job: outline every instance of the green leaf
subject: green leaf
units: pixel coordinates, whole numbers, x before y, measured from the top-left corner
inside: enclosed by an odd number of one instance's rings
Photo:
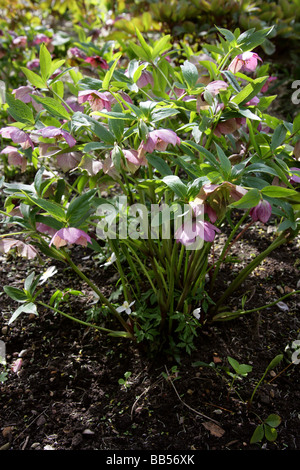
[[[162,54],[172,47],[170,42],[171,36],[169,35],[165,35],[159,40],[158,40],[154,46],[152,53],[152,59],[153,61],[157,58],[156,57]]]
[[[299,193],[295,190],[278,186],[277,186],[270,185],[263,188],[262,188],[261,192],[266,196],[278,198],[283,198],[288,197],[295,196]]]
[[[113,133],[116,138],[117,141],[120,142],[123,136],[124,130],[124,121],[121,119],[109,119],[109,123],[108,121],[110,131]]]
[[[278,415],[274,414],[270,414],[265,421],[265,423],[274,428],[279,426],[281,422],[281,417]]]
[[[141,45],[142,49],[145,53],[149,61],[151,61],[152,57],[152,53],[153,49],[148,45],[143,36],[140,32],[136,26],[135,28],[136,34],[138,38]]]
[[[50,76],[51,63],[52,63],[51,55],[46,46],[43,42],[40,48],[39,58],[40,62],[40,68],[42,79],[46,82],[47,80]]]
[[[22,71],[26,76],[29,82],[35,87],[42,89],[47,88],[47,84],[45,80],[44,80],[38,75],[32,71],[24,67],[20,67]]]
[[[8,111],[9,114],[18,122],[20,122],[28,125],[29,124],[34,124],[35,120],[34,121],[33,113],[30,107],[26,104],[19,100],[14,98],[11,94],[7,92],[6,95],[6,101],[9,106]]]
[[[259,442],[264,438],[265,431],[264,430],[264,426],[265,425],[261,424],[259,425],[258,425],[253,434],[250,441],[251,444]]]
[[[31,302],[29,302],[29,303],[22,305],[14,312],[8,323],[9,325],[16,320],[21,313],[26,313],[38,315],[36,305]]]
[[[60,205],[50,201],[39,198],[29,197],[28,195],[28,199],[33,203],[39,207],[45,210],[48,214],[52,216],[56,219],[61,221],[65,221],[65,212],[64,210]]]
[[[86,118],[90,123],[92,132],[104,142],[113,145],[115,141],[115,138],[113,134],[104,127],[101,123],[94,119],[89,116],[85,116]]]
[[[69,120],[70,119],[70,115],[66,109],[55,99],[48,97],[39,97],[35,95],[31,95],[35,101],[43,105],[43,106],[52,116],[57,117],[60,119],[65,119]]]
[[[258,189],[254,188],[252,188],[238,201],[235,202],[231,204],[231,206],[236,207],[240,209],[249,209],[256,206],[259,203],[260,199],[260,194]]]
[[[227,41],[231,43],[236,41],[236,39],[234,35],[231,31],[224,28],[222,28],[216,27],[219,32],[224,36]]]
[[[272,27],[263,29],[256,32],[254,28],[253,28],[241,34],[237,40],[237,44],[238,43],[240,48],[245,52],[254,49],[264,42],[266,37],[270,34],[274,27],[273,25]]]
[[[278,355],[271,361],[266,370],[268,371],[273,369],[282,361],[283,357],[283,356],[284,355],[280,354]]]
[[[27,298],[27,294],[22,290],[11,286],[4,286],[3,289],[4,291],[9,297],[18,302],[26,302]]]
[[[181,64],[181,69],[183,76],[183,77],[187,84],[190,88],[194,88],[197,82],[199,76],[198,71],[195,65],[190,62],[186,60],[182,66]]]
[[[110,81],[113,75],[113,73],[119,60],[121,56],[121,53],[119,53],[116,60],[115,61],[108,71],[106,73],[104,78],[102,82],[102,87],[104,90],[108,90]]]
[[[220,148],[218,144],[215,144],[217,151],[218,156],[220,161],[221,166],[221,170],[223,170],[223,175],[224,173],[225,180],[228,180],[231,174],[231,169],[232,169],[230,160],[228,158],[225,154],[223,150]]]
[[[268,77],[258,77],[250,83],[245,86],[231,101],[236,104],[241,105],[249,101],[258,94],[261,89],[266,81]]]
[[[274,131],[273,136],[272,134],[271,144],[270,146],[273,151],[279,147],[283,142],[284,141],[286,136],[287,130],[283,124],[280,124]]]
[[[186,186],[177,175],[168,175],[164,177],[162,181],[178,196],[181,198],[185,198],[187,194],[187,190],[188,191]]]
[[[153,155],[147,155],[147,157],[146,157],[149,163],[163,176],[173,175],[172,174],[172,172],[168,164],[160,157],[156,155],[152,154]]]
[[[277,439],[278,434],[275,428],[271,427],[267,425],[265,425],[265,436],[268,441],[273,442]]]

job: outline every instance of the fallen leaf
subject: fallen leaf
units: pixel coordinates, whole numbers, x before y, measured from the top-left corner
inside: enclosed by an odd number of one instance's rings
[[[209,421],[207,422],[202,423],[205,428],[214,436],[217,437],[221,437],[224,435],[225,431],[219,426],[212,422]]]

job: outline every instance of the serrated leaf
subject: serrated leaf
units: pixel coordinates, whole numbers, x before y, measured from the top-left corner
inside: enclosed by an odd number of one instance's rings
[[[249,101],[258,94],[261,89],[267,80],[268,77],[258,77],[250,83],[245,86],[231,101],[236,104],[241,105]]]
[[[20,122],[28,125],[29,124],[34,124],[35,120],[34,121],[33,113],[30,107],[26,104],[19,100],[14,98],[10,93],[6,93],[6,101],[9,106],[8,111],[9,114],[18,122]]]
[[[185,198],[187,194],[187,188],[186,186],[177,175],[168,175],[164,177],[162,181],[178,196],[181,198]]]
[[[52,98],[48,97],[39,97],[35,95],[31,95],[34,100],[39,103],[43,105],[43,106],[52,116],[57,117],[61,119],[65,119],[69,120],[70,119],[70,115],[66,109],[56,100]]]
[[[32,71],[24,67],[20,67],[22,71],[26,76],[29,82],[35,87],[42,89],[47,88],[47,84],[45,80],[42,79],[39,75]]]

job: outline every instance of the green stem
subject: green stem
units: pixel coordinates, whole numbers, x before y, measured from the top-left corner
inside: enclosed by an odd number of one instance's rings
[[[255,268],[274,250],[287,241],[288,235],[284,233],[282,233],[268,248],[259,255],[250,263],[243,269],[230,285],[225,292],[221,297],[216,303],[215,308],[217,309],[222,305],[226,298],[230,296],[234,290],[236,290],[244,281]]]
[[[102,303],[106,305],[112,313],[122,325],[125,329],[127,331],[131,334],[130,327],[117,311],[116,309],[102,293],[94,283],[88,278],[85,275],[73,262],[67,254],[65,252],[65,258],[68,263],[73,270],[80,276],[93,290],[98,296]]]
[[[299,294],[300,290],[297,290],[284,295],[284,296],[269,304],[256,308],[234,312],[230,315],[226,315],[226,313],[217,314],[214,318],[213,316],[213,321],[218,321],[221,317],[221,320],[226,320],[226,318],[232,319],[240,316],[243,315],[260,311],[271,307],[282,301],[288,297],[292,295]]]
[[[83,325],[87,327],[89,327],[103,331],[110,334],[115,334],[119,336],[123,336],[125,337],[132,338],[132,335],[128,332],[119,332],[95,325],[84,321],[65,313],[58,309],[50,305],[44,303],[40,301],[36,302],[42,306],[48,309],[48,308],[71,320]]]

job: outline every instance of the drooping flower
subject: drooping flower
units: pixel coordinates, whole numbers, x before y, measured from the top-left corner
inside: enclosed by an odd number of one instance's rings
[[[257,66],[259,59],[262,63],[262,59],[257,54],[252,52],[248,51],[238,55],[233,59],[228,68],[232,73],[243,72],[254,72]]]
[[[220,91],[225,90],[227,89],[229,85],[224,81],[220,80],[216,80],[211,82],[204,88],[213,96],[216,96]]]
[[[33,106],[37,112],[39,112],[43,110],[43,105],[39,103],[37,103],[31,95],[43,96],[32,87],[30,86],[21,86],[18,88],[13,90],[12,93],[15,97],[17,99],[25,103],[32,103]]]
[[[136,302],[134,301],[129,304],[129,302],[128,301],[124,301],[123,305],[121,306],[116,308],[117,312],[121,313],[121,312],[125,311],[129,316],[131,313],[131,306]]]
[[[27,37],[25,36],[16,36],[18,37],[14,38],[12,42],[14,46],[25,47],[26,47],[27,43]]]
[[[10,127],[6,127],[1,129],[0,132],[0,136],[1,134],[3,138],[11,139],[14,143],[19,143],[23,149],[26,149],[30,147],[34,148],[33,142],[32,141],[28,134],[16,127],[12,126]]]
[[[33,70],[34,68],[38,68],[40,64],[39,58],[38,60],[37,58],[35,59],[28,61],[26,65],[29,70]]]
[[[86,59],[87,57],[86,53],[77,47],[73,47],[68,50],[70,51],[68,51],[71,56],[82,59]]]
[[[199,320],[201,315],[200,316],[201,312],[201,307],[194,309],[192,313],[194,317],[198,320]]]
[[[24,172],[26,169],[27,165],[27,161],[24,155],[20,154],[18,150],[15,147],[11,146],[6,146],[1,152],[1,154],[7,154],[8,158],[8,162],[10,165],[19,166],[21,167],[21,171]]]
[[[85,90],[83,91],[79,91],[78,96],[78,103],[81,104],[85,103],[87,100],[90,105],[93,111],[101,111],[104,107],[107,111],[111,111],[112,101],[112,95],[108,92],[101,92],[94,90]]]
[[[289,181],[292,183],[300,183],[300,169],[296,167],[293,167],[289,169],[292,173],[292,176],[289,177]],[[293,172],[294,170],[294,174]]]
[[[30,244],[26,244],[20,240],[9,238],[4,238],[0,240],[0,252],[4,253],[8,253],[11,250],[16,248],[18,254],[23,257],[29,259],[34,259],[38,254],[38,253],[35,247]]]
[[[60,128],[56,128],[55,126],[48,126],[44,128],[37,131],[36,132],[40,134],[42,137],[47,138],[54,138],[58,140],[62,138],[67,142],[70,147],[73,147],[76,143],[76,141],[74,137],[66,131],[65,130]]]
[[[176,230],[175,235],[176,241],[181,243],[186,246],[191,246],[189,245],[195,244],[197,238],[209,242],[213,242],[215,237],[215,233],[221,231],[216,227],[208,221],[204,220],[203,207],[200,200],[196,199],[196,200],[189,203],[192,211],[192,217],[190,217]]]
[[[127,150],[123,150],[123,153],[130,171],[134,172],[135,171],[141,166],[147,166],[148,162],[145,156],[146,155],[141,155],[141,158],[139,158],[139,154],[137,150],[131,149],[125,149]]]
[[[258,204],[250,210],[250,216],[252,217],[253,221],[261,221],[262,223],[266,223],[269,219],[272,213],[272,209],[271,205],[268,201],[264,200],[261,200]]]
[[[105,59],[101,58],[101,57],[96,55],[96,56],[87,57],[85,60],[85,62],[96,68],[97,67],[99,67],[105,70],[109,69],[109,66]]]
[[[139,159],[142,159],[146,153],[151,153],[155,150],[164,151],[167,149],[168,144],[172,144],[173,146],[180,145],[180,139],[174,131],[167,129],[162,129],[158,130],[150,131],[146,142],[142,141],[138,149],[138,153]]]
[[[232,118],[225,121],[219,121],[215,129],[214,128],[214,133],[217,137],[221,137],[222,135],[226,135],[231,134],[238,130],[241,126],[246,120],[245,118]]]
[[[268,78],[266,82],[261,89],[261,92],[264,93],[269,89],[269,86],[271,82],[277,80],[277,77],[273,76],[272,76],[268,77]]]
[[[91,239],[89,235],[85,232],[83,230],[72,227],[67,228],[63,228],[57,231],[52,238],[49,245],[50,247],[53,243],[57,249],[63,246],[76,244],[83,246],[87,246],[87,243],[91,243]]]
[[[246,106],[254,106],[259,105],[257,104],[261,101],[260,100],[259,98],[255,96],[254,98],[253,96],[252,100],[251,98],[249,102],[245,103]]]
[[[147,71],[148,70],[143,70],[141,73],[141,75],[137,81],[137,86],[140,88],[146,87],[149,83],[150,84],[152,88],[154,85],[154,80],[152,75],[151,72]]]
[[[35,37],[32,44],[37,45],[44,43],[46,44],[46,45],[51,43],[52,39],[44,34],[42,33],[38,33]]]

